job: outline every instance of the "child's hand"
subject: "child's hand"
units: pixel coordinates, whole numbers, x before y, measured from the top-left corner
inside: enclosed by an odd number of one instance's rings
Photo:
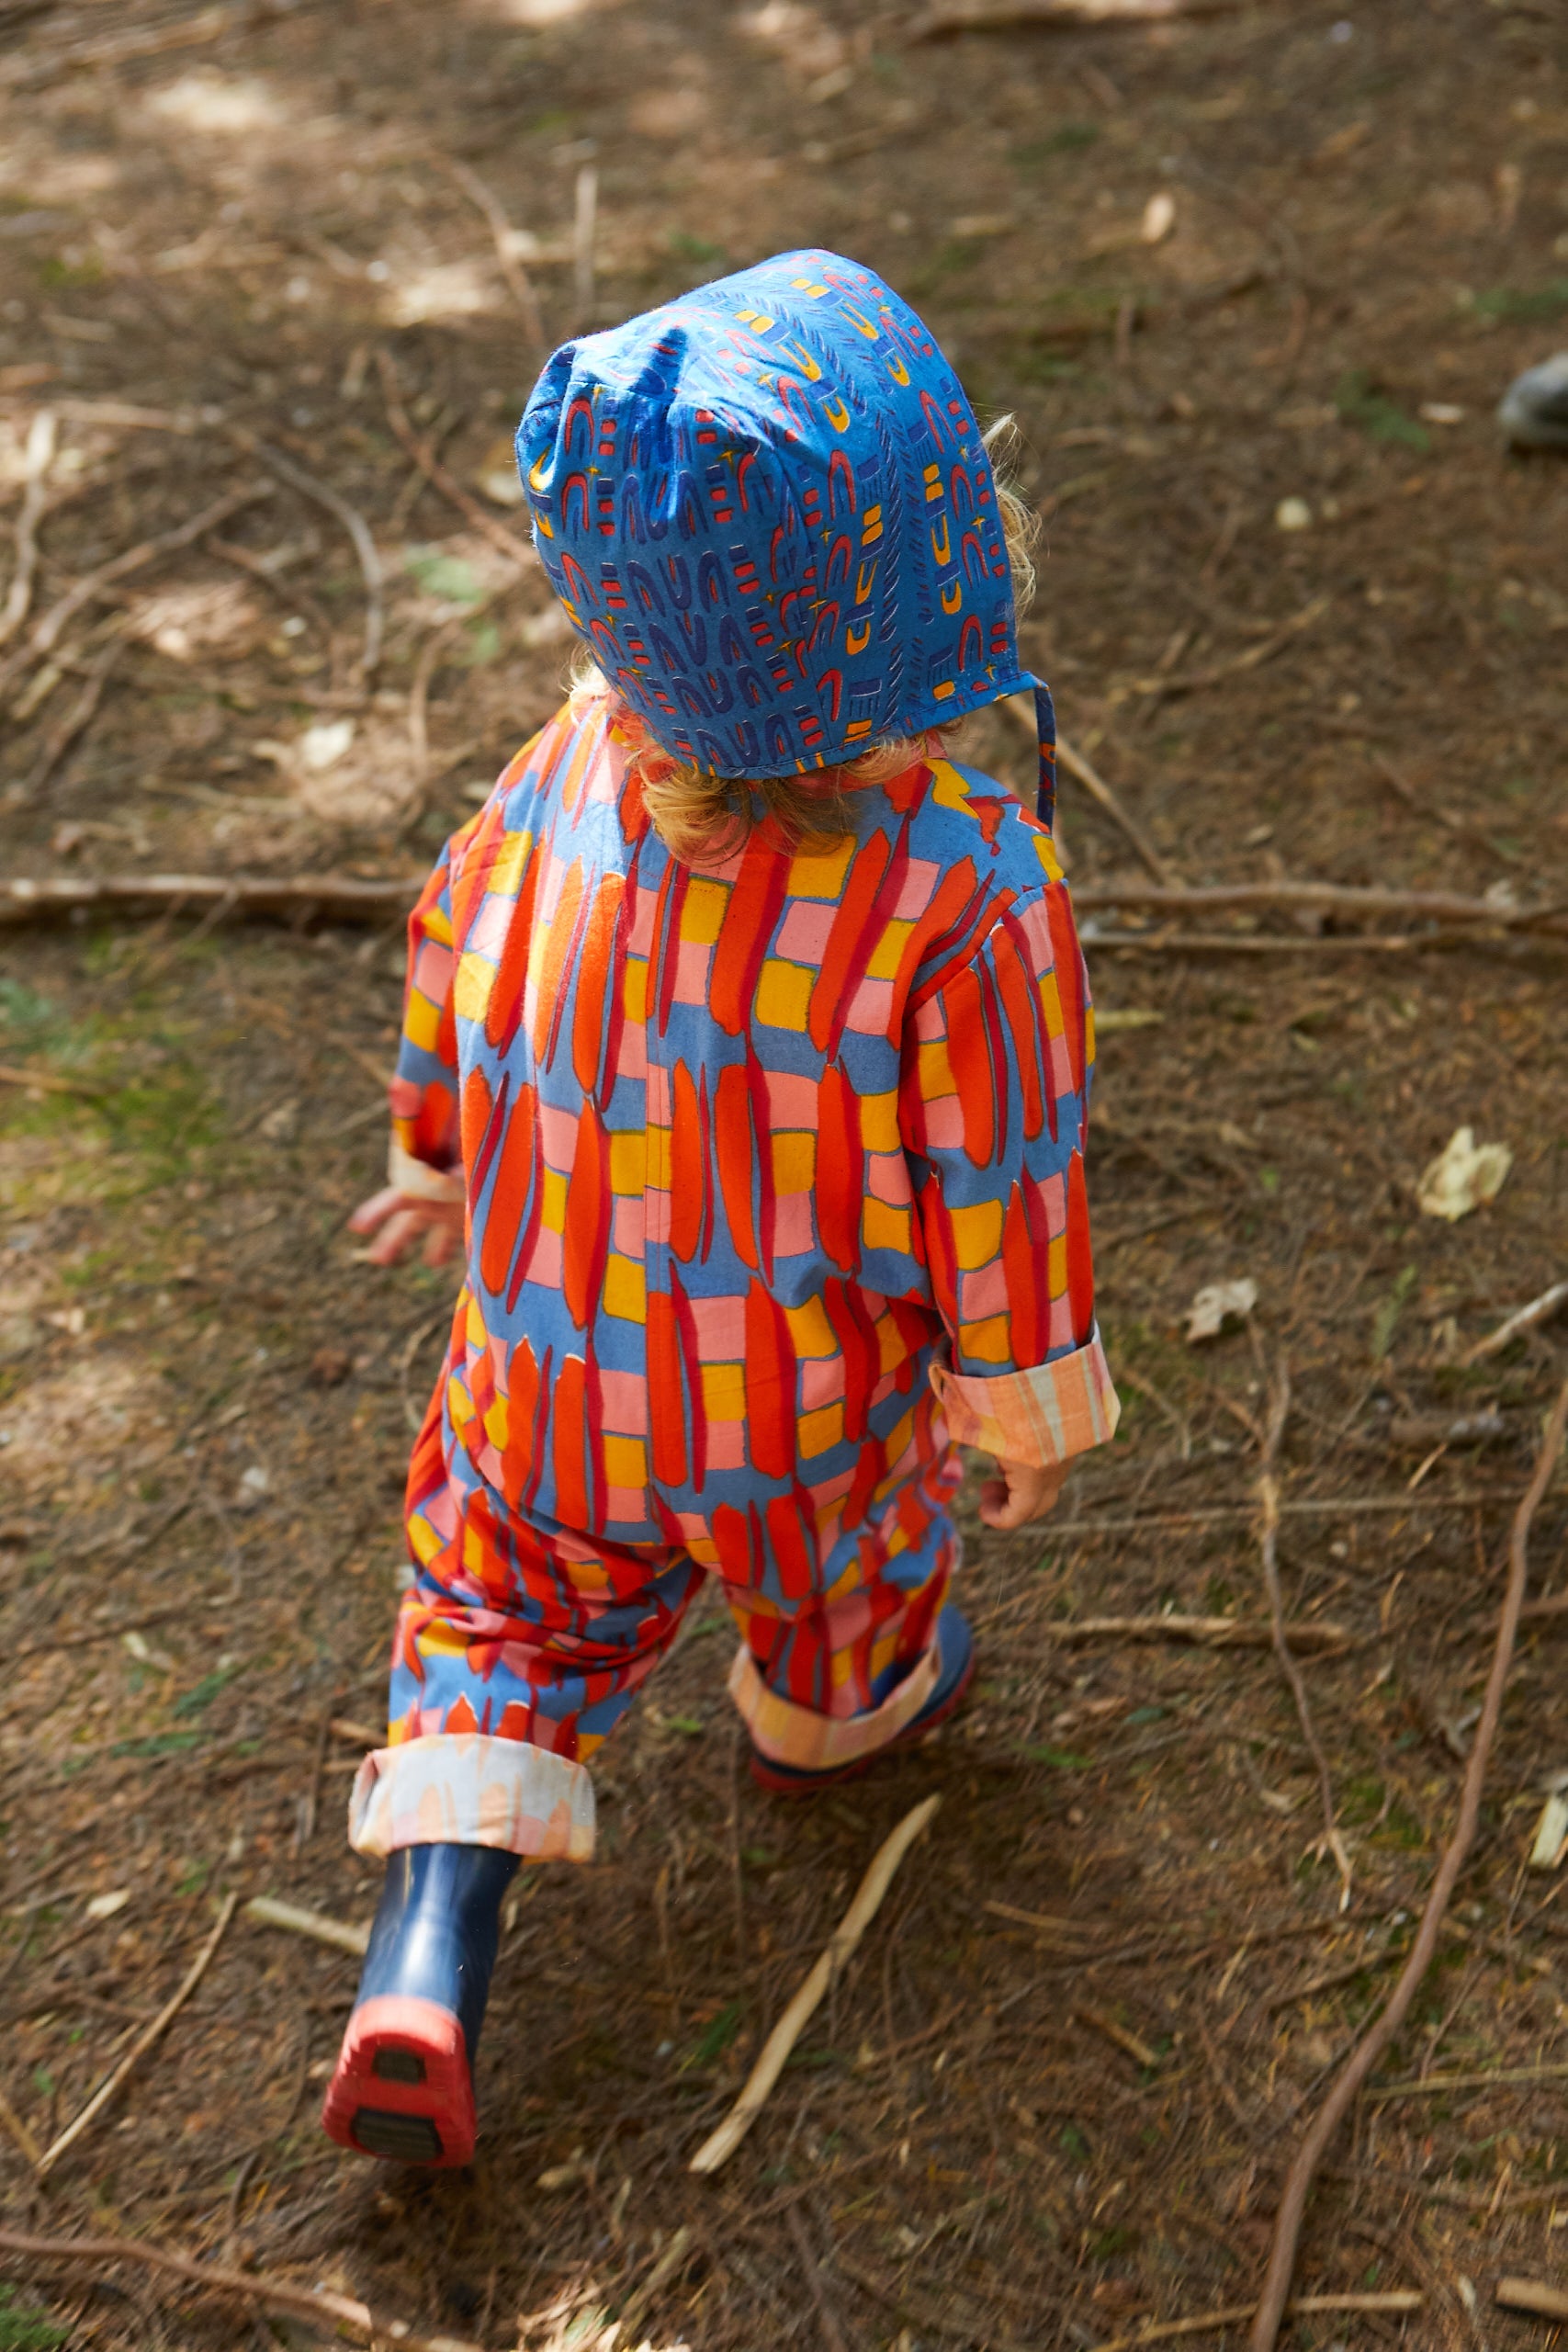
[[[464,1228],[464,1211],[461,1203],[437,1202],[409,1196],[390,1185],[364,1202],[349,1219],[349,1229],[357,1234],[378,1236],[366,1254],[368,1262],[383,1266],[398,1262],[423,1237],[424,1263],[434,1268],[447,1262],[461,1239]]]
[[[999,1476],[985,1481],[980,1493],[980,1517],[985,1524],[1002,1532],[1043,1518],[1055,1507],[1066,1480],[1068,1465],[1064,1463],[1043,1468],[998,1458]]]

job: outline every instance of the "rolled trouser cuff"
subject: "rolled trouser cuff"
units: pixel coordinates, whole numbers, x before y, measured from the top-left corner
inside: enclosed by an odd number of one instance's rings
[[[468,1733],[426,1735],[370,1754],[360,1766],[349,1802],[349,1843],[360,1853],[382,1857],[415,1845],[447,1843],[498,1849],[531,1860],[592,1860],[595,1843],[595,1805],[592,1781],[584,1765],[528,1743]]]
[[[821,1714],[769,1689],[745,1644],[739,1650],[729,1678],[728,1690],[756,1748],[770,1760],[804,1771],[829,1770],[858,1760],[884,1747],[906,1729],[931,1696],[941,1671],[940,1648],[934,1635],[930,1646],[889,1696],[875,1709],[840,1718]]]

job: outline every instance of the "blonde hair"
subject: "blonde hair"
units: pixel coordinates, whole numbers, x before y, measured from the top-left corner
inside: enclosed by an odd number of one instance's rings
[[[886,781],[928,752],[941,752],[956,726],[886,741],[832,768],[754,780],[728,778],[662,750],[637,714],[628,708],[586,651],[574,662],[570,679],[570,705],[574,719],[585,720],[601,702],[609,702],[611,726],[629,750],[628,780],[639,792],[649,821],[671,855],[685,865],[722,865],[744,847],[753,831],[765,825],[779,847],[829,846],[854,827],[849,795],[858,786]],[[1032,549],[1039,531],[1037,517],[997,461],[1013,455],[1021,437],[1011,413],[998,419],[982,436],[993,464],[997,499],[1011,576],[1016,616],[1021,620],[1032,602],[1037,582]]]

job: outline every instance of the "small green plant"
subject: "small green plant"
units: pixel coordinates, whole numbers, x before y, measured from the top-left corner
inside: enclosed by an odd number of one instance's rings
[[[1081,1754],[1047,1745],[1035,1745],[1025,1747],[1023,1754],[1030,1760],[1043,1763],[1059,1770],[1071,1771],[1092,1770],[1094,1758]]]
[[[1377,439],[1425,453],[1431,448],[1431,436],[1425,427],[1404,412],[1392,398],[1375,387],[1366,371],[1355,370],[1341,379],[1334,401],[1340,418]]]
[[[447,602],[461,605],[475,605],[483,601],[487,592],[477,571],[466,560],[434,548],[421,548],[409,550],[404,567],[424,592]]]
[[[728,258],[727,248],[721,243],[682,229],[672,229],[667,233],[666,242],[669,251],[678,258],[700,263],[721,262]]]
[[[1100,127],[1094,122],[1069,120],[1059,124],[1050,132],[1039,138],[1020,143],[1010,151],[1012,162],[1026,168],[1049,161],[1060,155],[1078,153],[1095,144],[1100,136]]]
[[[1506,321],[1549,321],[1568,313],[1568,277],[1534,289],[1499,288],[1484,291],[1473,297],[1472,309],[1482,315]]]
[[[683,2062],[684,2066],[699,2066],[712,2064],[734,2041],[740,2028],[742,2011],[739,2002],[731,2002],[723,2006],[706,2026]]]
[[[1380,1304],[1373,1317],[1371,1342],[1372,1361],[1379,1362],[1387,1354],[1402,1313],[1418,1277],[1418,1269],[1413,1264],[1407,1264],[1399,1273],[1388,1296]]]
[[[47,2313],[38,2308],[17,2303],[13,2289],[0,2285],[0,2352],[49,2352],[65,2343],[72,2330],[54,2322]]]

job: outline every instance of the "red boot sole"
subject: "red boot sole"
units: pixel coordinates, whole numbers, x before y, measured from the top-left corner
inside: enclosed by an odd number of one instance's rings
[[[460,2166],[471,2160],[476,2136],[476,2109],[464,2035],[459,2020],[441,2005],[421,1997],[388,1995],[363,2002],[353,2013],[322,2109],[321,2125],[332,2140],[355,2152],[391,2162],[436,2167]]]
[[[918,1745],[952,1717],[970,1689],[977,1663],[977,1654],[973,1650],[959,1681],[939,1709],[910,1725],[886,1745],[839,1768],[817,1771],[804,1771],[776,1767],[772,1760],[754,1749],[749,1766],[753,1781],[772,1794],[800,1798],[843,1785],[863,1776],[883,1758],[904,1748]]]

